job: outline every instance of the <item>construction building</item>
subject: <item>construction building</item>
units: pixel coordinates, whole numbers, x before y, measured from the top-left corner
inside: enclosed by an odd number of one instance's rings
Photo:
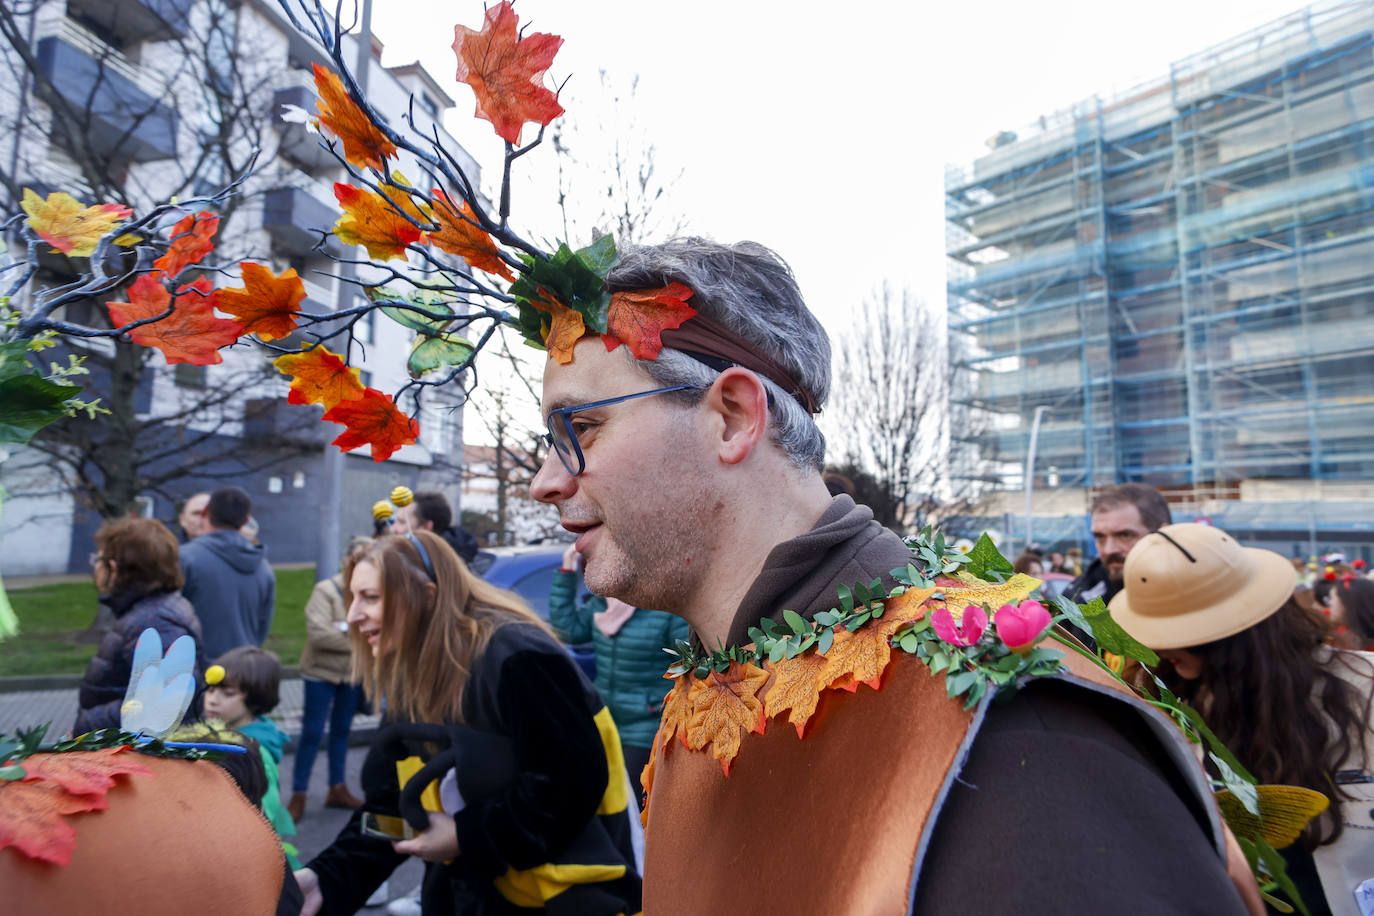
[[[988,523],[1024,537],[1025,467],[1037,408],[1043,407],[1034,464],[1034,541],[1062,545],[1087,540],[1086,508],[1095,488],[1133,480],[1165,490],[1180,522],[1204,517],[1247,541],[1297,556],[1339,550],[1369,559],[1374,540],[1374,109],[1374,2],[1319,3],[1175,63],[1163,77],[1110,99],[1095,97],[989,141],[990,151],[965,168],[950,168],[946,182],[949,330],[962,400],[980,419],[963,472],[991,483],[969,528]]]

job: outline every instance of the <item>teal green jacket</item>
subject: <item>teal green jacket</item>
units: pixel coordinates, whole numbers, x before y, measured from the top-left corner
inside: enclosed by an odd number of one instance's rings
[[[638,609],[614,636],[608,637],[594,626],[593,615],[605,610],[606,599],[593,595],[579,608],[576,603],[577,574],[560,571],[555,574],[549,602],[550,622],[562,640],[571,644],[593,642],[596,661],[596,687],[610,711],[624,745],[650,748],[658,725],[662,704],[671,682],[662,678],[671,660],[662,650],[677,640],[688,640],[688,624],[677,616],[661,611]]]

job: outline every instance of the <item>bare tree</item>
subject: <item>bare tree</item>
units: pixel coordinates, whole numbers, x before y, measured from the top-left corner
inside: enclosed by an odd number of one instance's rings
[[[841,459],[835,464],[842,472],[847,469],[872,492],[865,493],[880,523],[898,529],[910,528],[937,502],[947,478],[943,461],[945,409],[949,387],[948,361],[936,314],[907,290],[895,293],[885,284],[862,302],[847,333],[837,341],[826,435]]]
[[[271,184],[270,168],[254,181],[234,183],[235,176],[250,176],[258,162],[275,159],[272,102],[278,68],[240,47],[249,38],[240,27],[240,5],[229,0],[202,0],[183,9],[187,20],[170,23],[136,71],[124,57],[118,43],[136,24],[127,19],[125,4],[83,5],[50,36],[34,34],[44,3],[0,4],[0,65],[21,93],[17,107],[0,124],[9,147],[0,158],[0,191],[14,212],[25,187],[64,191],[80,198],[178,214],[176,201],[207,197],[221,221],[216,260],[228,264],[256,254],[235,230],[234,214]],[[235,477],[299,454],[306,446],[279,436],[259,436],[228,453],[213,447],[216,439],[244,423],[244,392],[263,386],[276,375],[258,359],[231,358],[221,366],[156,370],[152,351],[121,336],[96,338],[67,336],[62,350],[83,360],[105,412],[62,420],[44,430],[32,444],[36,452],[18,462],[45,461],[56,486],[106,517],[123,515],[142,492],[170,495],[181,478]],[[104,297],[68,302],[61,311],[67,319],[98,328],[111,327],[101,301],[121,298],[126,284],[104,286]],[[34,285],[52,289],[77,280],[81,265],[56,257],[42,263]],[[140,410],[155,370],[177,375],[172,404]],[[131,272],[132,256],[125,254],[112,272]],[[82,55],[62,58],[67,45],[78,45]],[[163,15],[182,15],[175,3],[166,5]],[[175,154],[149,151],[148,146],[164,146]],[[218,193],[231,184],[235,193]]]

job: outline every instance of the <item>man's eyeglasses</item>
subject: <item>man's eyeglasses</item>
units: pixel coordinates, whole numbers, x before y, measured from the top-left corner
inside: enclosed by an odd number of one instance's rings
[[[585,470],[585,459],[578,439],[572,424],[572,416],[580,412],[612,405],[637,398],[693,388],[691,385],[679,385],[640,392],[613,398],[560,408],[551,412],[546,419],[548,433],[544,436],[545,441],[554,448],[567,472],[574,477],[578,476]]]

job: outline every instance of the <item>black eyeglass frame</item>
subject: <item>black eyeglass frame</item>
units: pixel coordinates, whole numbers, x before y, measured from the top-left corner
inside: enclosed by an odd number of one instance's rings
[[[543,435],[544,440],[558,456],[565,469],[574,477],[580,476],[585,470],[585,460],[580,443],[572,427],[572,416],[579,412],[608,406],[634,399],[682,390],[700,389],[697,385],[677,385],[639,392],[617,397],[560,408],[550,412],[546,418],[547,432]],[[563,431],[572,447],[572,454],[568,454],[555,431],[555,420],[561,423]]]

